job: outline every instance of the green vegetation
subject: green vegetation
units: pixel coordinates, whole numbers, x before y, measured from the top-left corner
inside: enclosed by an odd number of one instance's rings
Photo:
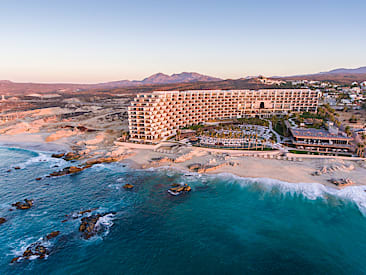
[[[353,114],[349,120],[350,123],[357,123],[358,120],[356,116],[354,115]]]
[[[353,135],[352,134],[350,126],[347,125],[345,128],[345,133],[349,136]]]
[[[307,151],[293,150],[289,150],[290,153],[297,154],[308,154],[308,152]]]
[[[303,119],[312,118],[319,119],[323,119],[323,115],[322,117],[319,113],[317,113],[304,112],[298,116],[301,118],[305,118]]]
[[[236,120],[240,123],[245,124],[255,125],[264,126],[268,127],[269,126],[269,122],[265,120],[255,117],[252,117],[248,118],[239,118]]]
[[[197,131],[198,130],[206,126],[202,125],[203,124],[195,124],[197,125],[192,125],[181,128],[184,129],[188,129]]]
[[[282,136],[288,137],[289,135],[285,125],[285,118],[280,118],[276,116],[272,116],[271,119],[271,120],[273,127],[274,131],[275,131]]]
[[[339,127],[341,123],[336,117],[339,114],[336,114],[334,109],[330,107],[330,105],[329,104],[325,104],[323,107],[319,107],[318,109],[318,113],[322,118],[324,121],[327,120],[331,121],[336,125]]]

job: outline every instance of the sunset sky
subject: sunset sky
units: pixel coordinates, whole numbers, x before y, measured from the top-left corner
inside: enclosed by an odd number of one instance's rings
[[[223,78],[235,78],[261,74],[268,76],[313,73],[341,67],[355,68],[366,65],[366,22],[365,18],[366,0],[313,0],[301,1],[293,0],[231,1],[200,1],[188,0],[182,1],[136,0],[132,1],[52,0],[0,0],[0,78],[14,81],[91,83],[127,79],[140,79],[158,72],[170,74],[185,71],[192,71]]]

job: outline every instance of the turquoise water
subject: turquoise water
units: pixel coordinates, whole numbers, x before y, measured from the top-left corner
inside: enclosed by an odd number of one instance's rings
[[[249,180],[228,175],[210,176],[190,174],[169,170],[133,170],[120,164],[97,165],[76,175],[35,181],[36,177],[44,176],[67,165],[65,161],[50,158],[50,153],[44,153],[0,147],[0,217],[5,217],[8,221],[0,226],[0,274],[228,274],[281,274],[285,273],[312,274],[365,274],[366,240],[366,219],[363,213],[366,197],[363,187],[350,187],[340,191],[329,189],[317,184],[302,184],[294,185],[267,179]],[[100,234],[88,240],[82,239],[78,231],[80,218],[61,223],[65,216],[79,211],[97,207],[99,213],[116,212],[112,216],[104,220]],[[27,246],[55,230],[61,230],[60,236],[46,243],[51,252],[47,259],[26,260],[10,265],[11,258],[22,254]],[[166,191],[172,182],[185,182],[192,186],[192,192],[176,197],[170,196]],[[9,211],[11,204],[24,198],[34,199],[34,207],[24,211],[19,210]],[[136,185],[132,191],[126,191],[122,187],[126,182]],[[7,173],[8,168],[20,165],[22,169]]]

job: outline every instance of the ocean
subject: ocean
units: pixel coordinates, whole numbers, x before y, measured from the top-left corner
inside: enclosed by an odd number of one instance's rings
[[[51,153],[4,147],[0,147],[0,216],[8,220],[0,226],[0,274],[270,274],[365,274],[366,240],[366,187],[347,187],[341,191],[318,184],[292,184],[269,179],[244,179],[229,174],[205,175],[165,169],[134,170],[120,163],[99,164],[78,174],[35,180],[70,164],[63,160],[51,158]],[[98,226],[100,230],[97,235],[87,240],[83,239],[78,231],[81,219],[76,213],[88,209],[95,209],[85,215],[110,213],[101,220]],[[51,252],[46,259],[21,260],[11,264],[13,257],[21,256],[26,247],[39,240]],[[168,194],[167,190],[172,183],[188,183],[193,191],[175,197]],[[11,204],[26,199],[34,199],[34,205],[30,210],[10,210]],[[41,239],[55,229],[61,232],[59,236],[48,241]],[[134,188],[128,191],[122,187],[126,183],[134,184]],[[18,165],[21,169],[8,171]]]

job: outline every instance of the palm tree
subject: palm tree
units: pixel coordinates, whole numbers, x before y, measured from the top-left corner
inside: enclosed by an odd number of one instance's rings
[[[357,155],[361,156],[359,157],[364,157],[364,154],[365,144],[361,143],[358,143],[357,146]]]

